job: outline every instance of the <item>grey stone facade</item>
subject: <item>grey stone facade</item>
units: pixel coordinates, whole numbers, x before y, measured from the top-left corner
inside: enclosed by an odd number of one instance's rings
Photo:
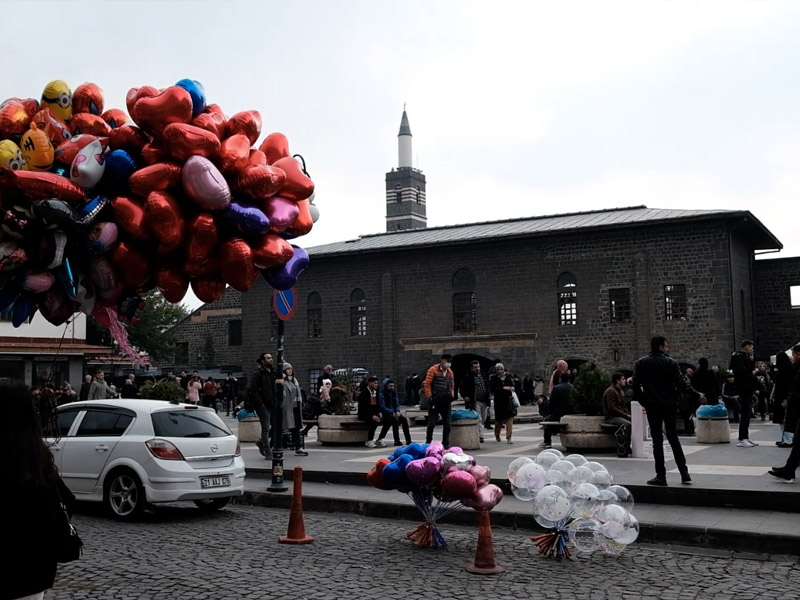
[[[773,355],[785,350],[800,342],[800,307],[791,307],[790,287],[800,286],[800,257],[776,259],[764,259],[755,261],[755,288],[757,323],[757,332],[755,340],[759,354],[763,356]]]
[[[286,356],[304,383],[326,363],[339,367],[362,367],[380,376],[391,375],[403,379],[408,373],[421,373],[447,350],[462,369],[472,357],[502,360],[512,372],[546,376],[555,360],[590,361],[607,371],[632,369],[635,360],[648,352],[650,336],[665,334],[676,359],[694,364],[703,355],[713,364],[724,364],[739,339],[756,334],[753,253],[771,234],[761,227],[736,228],[742,213],[721,213],[718,217],[654,223],[621,223],[599,229],[546,232],[513,238],[457,239],[449,229],[449,241],[399,248],[311,253],[310,266],[297,283],[297,315],[286,324]],[[262,314],[272,292],[261,279],[243,298],[245,356],[256,356],[270,339],[270,323]],[[476,328],[472,331],[454,333],[454,273],[464,267],[474,276]],[[560,325],[558,277],[567,271],[575,277],[577,318],[574,325]],[[665,286],[685,287],[685,317],[666,319]],[[360,288],[366,296],[366,335],[352,335],[351,315],[363,317],[351,304],[351,294]],[[312,291],[322,295],[322,335],[311,339],[307,300]],[[609,295],[612,289],[630,298],[629,317],[622,322],[612,322]]]
[[[421,171],[411,168],[399,168],[386,173],[386,206],[387,232],[421,228],[425,228],[427,223],[426,210],[426,180],[424,175]]]

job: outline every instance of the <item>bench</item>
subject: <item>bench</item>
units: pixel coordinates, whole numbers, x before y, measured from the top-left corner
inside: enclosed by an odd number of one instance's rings
[[[542,429],[550,429],[556,432],[566,429],[567,424],[559,421],[541,421],[540,424]]]
[[[358,420],[357,415],[320,415],[317,421],[317,440],[323,444],[339,444],[362,445],[367,441],[368,427],[367,423]]]
[[[603,431],[607,431],[608,432],[613,433],[617,430],[619,426],[611,423],[602,423],[600,426]]]

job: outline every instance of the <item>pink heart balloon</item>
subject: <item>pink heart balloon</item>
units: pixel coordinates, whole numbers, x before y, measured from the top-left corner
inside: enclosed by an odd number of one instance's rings
[[[474,495],[470,498],[462,501],[465,506],[469,506],[478,511],[480,511],[484,508],[491,510],[503,499],[503,491],[497,486],[493,484],[488,484],[478,488]]]
[[[437,456],[441,457],[444,453],[444,448],[442,443],[438,441],[433,441],[428,447],[426,451],[426,456]]]
[[[489,467],[484,465],[474,465],[468,468],[468,472],[473,475],[476,481],[479,488],[490,483],[491,479],[491,472]]]
[[[269,220],[271,232],[278,233],[282,232],[292,225],[299,215],[300,211],[296,203],[281,196],[274,196],[264,202],[265,211]]]
[[[407,464],[406,469],[406,475],[411,482],[422,487],[429,487],[438,480],[440,468],[440,461],[434,457],[428,457],[414,460]]]
[[[210,160],[201,156],[191,156],[183,166],[181,177],[184,190],[187,196],[201,208],[205,210],[220,210],[225,208],[230,204],[231,194],[229,186],[222,174]]]
[[[448,453],[452,453],[461,455],[465,453],[464,452],[462,448],[457,446],[452,446],[445,451]]]
[[[468,471],[453,471],[444,476],[441,483],[442,490],[444,494],[454,499],[459,500],[469,499],[475,496],[477,488],[477,484],[475,479]]]

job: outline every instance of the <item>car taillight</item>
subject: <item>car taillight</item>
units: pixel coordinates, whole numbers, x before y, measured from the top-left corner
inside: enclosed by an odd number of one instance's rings
[[[241,449],[239,441],[237,439],[237,442],[235,452],[235,456],[241,456]]]
[[[152,439],[145,442],[146,446],[154,457],[166,460],[185,460],[183,456],[176,446],[170,442],[162,439]]]

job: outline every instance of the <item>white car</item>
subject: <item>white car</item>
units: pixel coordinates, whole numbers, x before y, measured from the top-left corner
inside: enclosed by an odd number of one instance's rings
[[[113,517],[123,520],[134,520],[151,504],[191,500],[203,510],[212,511],[226,506],[234,496],[242,496],[244,489],[245,467],[237,437],[211,408],[159,400],[131,399],[110,399],[75,402],[59,406],[57,418],[61,437],[47,439],[61,477],[79,501],[103,502]]]

